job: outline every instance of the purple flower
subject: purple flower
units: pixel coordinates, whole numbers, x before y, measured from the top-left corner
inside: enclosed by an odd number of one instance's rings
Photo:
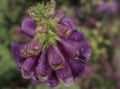
[[[22,46],[21,51],[21,55],[24,57],[29,57],[34,55],[38,55],[40,53],[42,46],[39,39],[35,39],[31,41]]]
[[[68,63],[66,61],[64,68],[60,69],[56,71],[57,78],[66,86],[71,86],[73,84],[74,80],[72,73],[72,71]]]
[[[12,51],[13,55],[16,60],[17,63],[19,61],[23,58],[20,52],[20,50],[23,45],[22,43],[13,43],[12,46]]]
[[[36,74],[38,78],[41,82],[43,82],[47,80],[48,80],[49,75],[50,77],[51,71],[51,70],[48,64],[48,61],[46,56],[46,52],[45,52],[43,53],[42,53],[39,59],[38,64],[36,68]]]
[[[58,20],[59,21],[60,21],[65,17],[65,13],[67,13],[63,10],[56,10],[55,15],[54,13],[54,18]]]
[[[61,21],[61,23],[66,25],[70,27],[72,30],[76,30],[76,27],[75,26],[70,19],[66,18],[63,18]]]
[[[76,78],[81,77],[84,73],[86,65],[86,63],[85,62],[89,60],[91,55],[91,51],[89,43],[87,42],[83,33],[78,31],[77,30],[75,26],[70,19],[66,18],[65,16],[65,12],[61,10],[56,10],[56,11],[53,9],[55,4],[54,1],[50,1],[52,2],[46,4],[52,8],[49,8],[45,6],[40,6],[44,8],[48,8],[47,10],[41,9],[39,5],[32,7],[29,13],[29,18],[25,18],[23,22],[22,21],[21,33],[25,35],[31,39],[25,42],[15,43],[12,44],[12,50],[13,56],[15,59],[21,72],[23,77],[32,79],[32,83],[36,85],[39,84],[43,84],[48,86],[53,87],[57,86],[59,83],[63,83],[66,86],[71,86],[74,82]],[[50,10],[55,11],[55,13],[50,12]],[[39,11],[42,14],[38,14]]]
[[[25,78],[30,78],[34,75],[35,65],[36,67],[36,62],[37,62],[35,57],[29,57],[31,58],[27,58],[24,62],[21,67],[22,76]]]
[[[84,74],[85,70],[85,66],[86,66],[84,63],[79,60],[71,60],[69,61],[70,65],[73,75],[74,78],[80,77]]]
[[[50,76],[49,77],[49,78],[44,84],[48,86],[53,87],[57,86],[59,83],[59,81],[55,73],[56,72],[52,72]]]
[[[65,58],[64,57],[58,48],[59,47],[57,47],[53,45],[51,45],[51,46],[48,50],[48,58],[49,64],[53,70],[57,70],[63,68],[65,64]]]
[[[62,41],[58,41],[58,45],[59,45],[61,51],[69,58],[73,58],[77,57],[77,52],[78,52],[76,48],[75,50],[75,47],[65,41],[61,40]]]
[[[21,32],[30,37],[33,37],[35,35],[36,23],[34,22],[35,21],[29,18],[25,18],[22,23]]]
[[[85,38],[85,37],[83,33],[81,32],[79,32],[75,30],[76,31],[72,31],[70,36],[69,36],[68,40],[71,40],[81,42],[86,39]]]
[[[72,30],[67,26],[62,24],[58,24],[57,26],[58,30],[58,35],[64,38],[68,38],[70,35]]]

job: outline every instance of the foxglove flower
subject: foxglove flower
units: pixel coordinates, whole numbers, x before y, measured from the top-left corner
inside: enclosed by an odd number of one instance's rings
[[[87,42],[83,33],[78,31],[77,30],[75,26],[71,21],[70,19],[65,17],[65,11],[61,10],[55,10],[55,4],[56,4],[54,0],[50,0],[52,1],[46,4],[37,4],[36,6],[30,7],[27,11],[27,12],[29,16],[24,19],[22,23],[21,31],[20,32],[25,35],[29,39],[25,42],[15,43],[12,44],[12,50],[13,56],[15,59],[21,72],[23,77],[26,78],[30,78],[33,82],[31,83],[36,84],[43,84],[48,86],[53,87],[57,86],[59,83],[63,83],[66,86],[71,86],[78,77],[82,77],[85,71],[86,66],[86,62],[90,59],[91,54],[91,50],[88,40]]]

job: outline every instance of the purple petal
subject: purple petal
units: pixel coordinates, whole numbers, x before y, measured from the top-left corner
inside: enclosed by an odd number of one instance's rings
[[[68,40],[64,40],[67,42],[71,45],[78,50],[80,49],[80,42],[78,41]]]
[[[24,45],[21,49],[21,53],[23,57],[27,58],[35,55],[38,55],[41,51],[42,46],[39,39],[33,39],[33,40],[25,44]]]
[[[91,56],[92,51],[90,47],[89,42],[85,41],[83,42],[81,42],[79,52],[80,58],[84,60],[89,60]]]
[[[35,22],[33,22],[35,21],[29,18],[25,18],[22,23],[22,25],[21,32],[28,36],[29,37],[33,37],[34,36],[36,32],[35,33],[36,26]]]
[[[51,70],[48,64],[48,61],[46,57],[46,52],[43,52],[40,57],[38,64],[36,68],[36,74],[40,81],[43,82],[47,80],[48,80],[49,75],[51,74]]]
[[[78,52],[77,49],[67,42],[62,40],[60,41],[58,41],[58,45],[60,49],[64,54],[66,56],[70,58],[75,58],[76,57]]]
[[[65,66],[63,66],[65,67],[56,71],[56,74],[61,83],[63,83],[66,87],[67,85],[67,87],[72,85],[74,81],[72,74],[71,68],[70,67],[68,63],[66,62]]]
[[[41,84],[41,83],[37,77],[36,76],[32,76],[32,84],[35,85]]]
[[[58,30],[58,34],[62,37],[68,38],[71,33],[71,29],[69,29],[69,27],[65,25],[61,24],[58,24],[57,26]]]
[[[42,47],[40,40],[41,39],[33,39],[30,43],[30,49],[29,50],[30,54],[34,55],[38,55],[41,51]]]
[[[57,78],[55,73],[53,72],[52,72],[47,82],[43,83],[48,86],[53,87],[57,86],[59,83],[58,79]]]
[[[70,66],[72,70],[72,75],[73,73],[74,78],[80,77],[84,74],[85,70],[85,64],[78,60],[69,60]]]
[[[20,52],[20,50],[23,45],[22,43],[14,43],[13,42],[12,46],[11,50],[12,48],[12,53],[15,60],[18,64],[20,67],[21,65],[24,61],[25,60],[22,56]]]
[[[72,29],[70,30],[76,30],[76,27],[75,26],[70,19],[66,18],[63,18],[61,22],[61,23],[66,25]]]
[[[27,58],[23,64],[21,69],[22,75],[24,78],[30,78],[34,75],[34,71],[37,64],[37,61],[35,57],[29,57],[31,58]]]
[[[55,13],[54,18],[58,20],[58,21],[62,20],[65,16],[66,12],[63,10],[56,10]]]
[[[76,31],[72,31],[72,32],[68,39],[71,40],[77,41],[81,41],[85,40],[85,37],[83,33],[81,32]]]
[[[77,49],[79,52],[77,53],[77,57],[80,57],[76,59],[79,59],[83,61],[89,60],[91,56],[92,51],[91,50],[89,43],[90,42],[84,41],[80,41],[82,42],[76,41],[67,40],[67,42]]]
[[[53,70],[57,70],[63,68],[65,61],[65,59],[57,47],[53,45],[51,45],[51,46],[48,50],[48,58],[49,64]]]
[[[20,48],[22,49],[20,49],[22,57],[26,58],[31,57],[31,55],[29,51],[30,47],[30,42],[29,42],[25,44]]]

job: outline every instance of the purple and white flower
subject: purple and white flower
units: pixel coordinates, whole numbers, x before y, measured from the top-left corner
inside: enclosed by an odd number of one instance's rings
[[[60,82],[64,84],[66,86],[71,86],[74,82],[76,78],[81,77],[84,73],[86,65],[85,63],[90,59],[91,53],[91,49],[89,43],[90,42],[87,42],[83,33],[78,31],[77,30],[75,26],[71,21],[71,20],[65,17],[65,11],[60,10],[56,10],[54,14],[52,15],[47,15],[51,17],[47,17],[42,13],[44,17],[42,19],[38,17],[37,19],[35,16],[38,12],[36,7],[36,11],[35,13],[28,17],[23,20],[21,30],[22,34],[26,35],[31,40],[24,42],[26,43],[20,42],[22,43],[13,43],[12,46],[12,51],[13,55],[24,78],[29,78],[33,80],[33,83],[38,84],[44,84],[48,86],[53,87],[57,86]],[[50,9],[46,11],[48,11],[51,9],[49,8]],[[53,23],[50,22],[54,21],[53,22]]]

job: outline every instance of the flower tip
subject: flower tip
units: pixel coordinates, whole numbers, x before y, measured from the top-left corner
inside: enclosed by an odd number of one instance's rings
[[[74,83],[74,81],[73,77],[70,77],[64,80],[60,79],[61,83],[63,83],[64,86],[69,87]]]
[[[33,73],[31,74],[27,73],[24,69],[21,69],[22,77],[26,79],[30,79],[32,77]]]

